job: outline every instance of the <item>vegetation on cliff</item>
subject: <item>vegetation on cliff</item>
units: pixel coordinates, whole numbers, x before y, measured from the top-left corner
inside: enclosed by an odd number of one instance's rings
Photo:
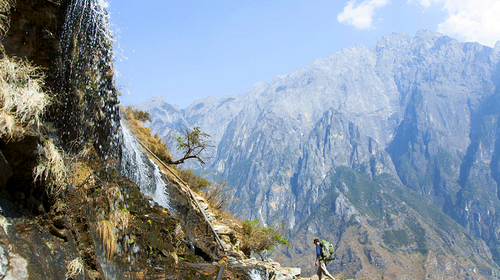
[[[37,138],[39,143],[37,163],[33,170],[34,183],[39,182],[46,186],[46,191],[49,196],[54,196],[59,194],[65,187],[66,174],[67,172],[63,157],[63,153],[54,143],[54,139],[48,136],[47,131],[52,131],[48,125],[43,124],[42,120],[47,107],[50,103],[50,97],[43,89],[45,86],[45,77],[43,72],[26,60],[10,58],[4,54],[0,61],[0,138],[7,142],[14,141],[20,142],[26,137],[30,137]]]
[[[26,134],[41,135],[41,131],[42,117],[50,100],[48,96],[42,89],[45,85],[44,75],[42,71],[27,61],[19,59],[10,58],[4,54],[0,61],[0,137],[4,137],[18,139],[22,139]]]
[[[211,182],[198,175],[192,170],[188,170],[179,169],[176,163],[169,161],[172,158],[169,153],[167,145],[156,135],[152,137],[150,128],[143,127],[141,121],[147,121],[149,113],[141,111],[136,108],[130,107],[121,109],[125,122],[130,128],[141,142],[161,159],[166,159],[166,163],[170,163],[170,169],[174,171],[183,181],[187,183],[192,190],[204,197],[209,204],[211,211],[221,218],[229,219],[237,224],[233,227],[238,233],[238,238],[241,242],[240,250],[246,255],[250,256],[254,253],[258,254],[263,259],[274,252],[274,246],[279,245],[291,246],[287,238],[283,236],[285,232],[283,227],[262,227],[257,219],[252,221],[247,220],[239,221],[231,215],[226,207],[230,201],[229,188],[226,182]],[[186,136],[189,132],[185,131],[177,138],[180,146],[185,147],[190,139],[195,142],[201,138],[209,136],[196,129],[192,132],[196,135]],[[204,144],[207,140],[202,141]]]

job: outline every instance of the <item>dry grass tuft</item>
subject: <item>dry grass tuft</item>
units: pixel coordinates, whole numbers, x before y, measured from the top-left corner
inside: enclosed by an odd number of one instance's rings
[[[84,270],[84,266],[82,262],[81,258],[77,258],[72,261],[66,263],[66,266],[67,272],[65,276],[68,279],[73,278],[76,276],[80,275]]]
[[[17,138],[21,138],[28,133],[39,133],[41,125],[41,119],[46,107],[50,101],[48,95],[43,91],[44,81],[44,76],[42,71],[36,67],[32,66],[28,61],[24,61],[19,59],[9,58],[4,55],[0,60],[0,137]]]
[[[56,147],[51,139],[44,142],[39,148],[38,152],[39,156],[38,164],[34,170],[34,176],[35,180],[45,180],[48,184],[47,191],[49,195],[56,196],[65,189],[66,185],[66,177],[67,173],[66,166],[63,159],[62,152]]]
[[[109,260],[116,250],[116,244],[117,240],[116,236],[114,232],[115,228],[112,223],[108,220],[101,220],[98,225],[97,230],[102,241],[104,247],[107,253],[107,257]]]
[[[15,6],[15,0],[0,0],[0,39],[3,39],[6,35],[10,27],[10,12],[11,8]]]
[[[169,252],[169,254],[173,259],[176,265],[178,264],[179,260],[179,258],[176,252]]]

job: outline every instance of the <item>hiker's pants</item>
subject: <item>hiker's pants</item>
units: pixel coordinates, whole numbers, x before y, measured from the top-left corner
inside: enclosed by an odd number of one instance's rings
[[[317,276],[318,274],[319,279],[321,279],[323,274],[326,276],[329,276],[330,274],[327,270],[326,265],[327,267],[327,261],[323,260],[319,260],[319,266],[317,272]]]

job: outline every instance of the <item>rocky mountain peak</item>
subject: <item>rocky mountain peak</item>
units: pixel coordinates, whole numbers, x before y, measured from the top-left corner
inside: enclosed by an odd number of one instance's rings
[[[179,113],[183,110],[177,105],[169,103],[167,99],[160,95],[158,95],[150,98],[141,104],[141,108],[142,107],[146,109],[161,108],[164,110],[172,113],[175,112]]]

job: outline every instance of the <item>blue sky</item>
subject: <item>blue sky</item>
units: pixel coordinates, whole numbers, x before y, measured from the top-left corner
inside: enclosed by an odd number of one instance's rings
[[[258,81],[270,81],[277,75],[282,75],[305,66],[320,57],[327,57],[333,53],[358,43],[368,46],[375,44],[383,35],[393,32],[403,32],[415,34],[420,28],[440,32],[463,41],[476,41],[492,47],[500,37],[500,0],[375,0],[353,1],[334,0],[246,1],[189,1],[151,0],[134,1],[130,0],[107,0],[115,43],[115,60],[116,79],[121,91],[121,103],[125,105],[140,103],[153,96],[162,95],[172,104],[185,108],[195,100],[210,95],[219,98],[226,95],[248,92]]]

